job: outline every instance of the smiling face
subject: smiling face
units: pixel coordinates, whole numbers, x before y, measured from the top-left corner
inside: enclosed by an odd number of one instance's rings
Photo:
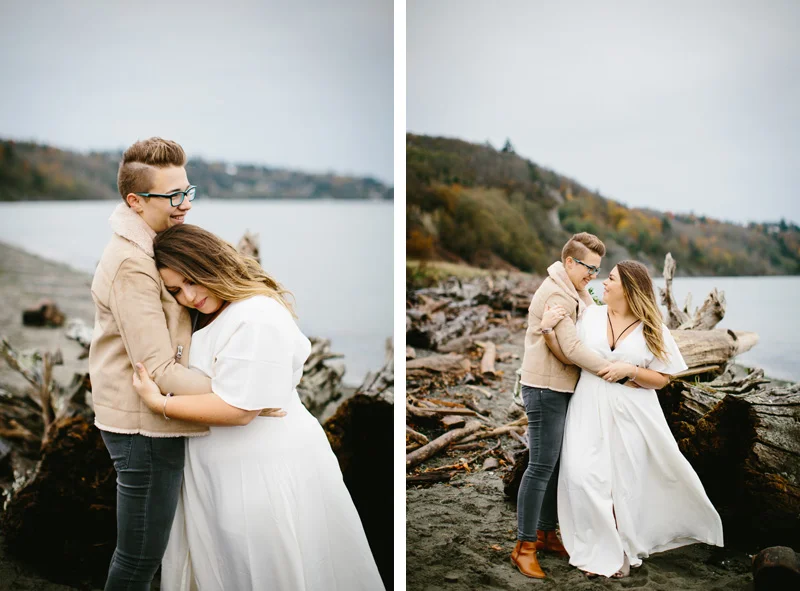
[[[194,283],[179,273],[169,268],[161,268],[159,272],[168,290],[176,299],[180,304],[188,308],[195,309],[206,315],[212,314],[217,311],[223,305],[224,301],[210,293],[207,288]]]
[[[611,306],[613,306],[625,301],[625,297],[622,284],[620,277],[618,268],[615,266],[610,272],[608,277],[603,283],[604,290],[603,295],[603,302]]]
[[[577,290],[584,290],[588,286],[589,282],[597,277],[597,272],[590,269],[584,265],[588,265],[594,268],[599,268],[601,263],[602,257],[596,253],[586,249],[586,253],[576,259],[571,256],[567,256],[564,266],[571,281]],[[579,259],[583,264],[579,263]]]
[[[178,207],[171,206],[170,199],[157,197],[145,198],[129,193],[126,198],[129,205],[141,216],[151,229],[158,233],[176,225],[183,223],[185,216],[193,205],[186,197]],[[190,186],[185,168],[173,166],[167,167],[151,167],[152,186],[149,190],[144,192],[162,194],[169,194],[179,191],[185,190]]]

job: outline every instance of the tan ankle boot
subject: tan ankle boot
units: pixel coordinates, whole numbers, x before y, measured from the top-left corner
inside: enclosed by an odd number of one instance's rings
[[[537,530],[536,550],[550,552],[562,557],[567,557],[568,553],[556,534],[555,530],[541,531],[543,530]]]
[[[536,542],[523,541],[518,540],[516,545],[511,555],[511,561],[519,570],[524,575],[533,578],[540,579],[544,579],[546,576],[539,564],[536,549]]]

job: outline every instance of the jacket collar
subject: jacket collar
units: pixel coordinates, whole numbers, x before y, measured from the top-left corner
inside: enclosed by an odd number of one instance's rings
[[[114,233],[131,242],[142,250],[150,257],[154,257],[153,241],[156,234],[138,214],[124,203],[120,203],[115,209],[109,219],[110,224]]]
[[[549,278],[564,292],[578,303],[578,317],[580,317],[583,311],[588,305],[595,303],[586,289],[577,291],[570,279],[562,262],[558,261],[549,266],[547,270]]]

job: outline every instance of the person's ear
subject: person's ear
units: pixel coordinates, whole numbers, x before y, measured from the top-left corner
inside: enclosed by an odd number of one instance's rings
[[[133,210],[137,213],[142,213],[141,198],[137,195],[133,193],[128,193],[126,197],[126,201],[132,210]]]

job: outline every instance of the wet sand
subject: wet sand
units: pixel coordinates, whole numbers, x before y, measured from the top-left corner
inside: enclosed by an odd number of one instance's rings
[[[539,581],[525,577],[510,563],[510,554],[516,542],[516,506],[503,495],[502,470],[482,471],[480,459],[471,472],[461,472],[448,483],[407,488],[407,589],[415,591],[450,589],[454,591],[487,590],[516,590],[530,587],[567,591],[610,589],[644,589],[654,591],[747,591],[752,589],[751,557],[743,551],[723,549],[697,544],[654,555],[647,559],[625,579],[587,578],[564,558],[540,553],[541,564],[548,576],[547,580]],[[479,405],[488,410],[493,421],[503,424],[522,416],[522,410],[512,403],[512,392],[523,346],[524,332],[516,332],[508,343],[498,344],[498,354],[509,353],[513,356],[495,365],[504,374],[490,386],[483,386],[493,394],[491,399],[478,394]],[[476,392],[463,386],[454,386],[430,395],[459,402],[459,394]],[[451,451],[450,455],[440,454],[424,464],[425,468],[454,464],[461,456]],[[502,441],[506,450],[522,449],[522,444],[506,436]],[[488,440],[490,446],[497,440]]]

